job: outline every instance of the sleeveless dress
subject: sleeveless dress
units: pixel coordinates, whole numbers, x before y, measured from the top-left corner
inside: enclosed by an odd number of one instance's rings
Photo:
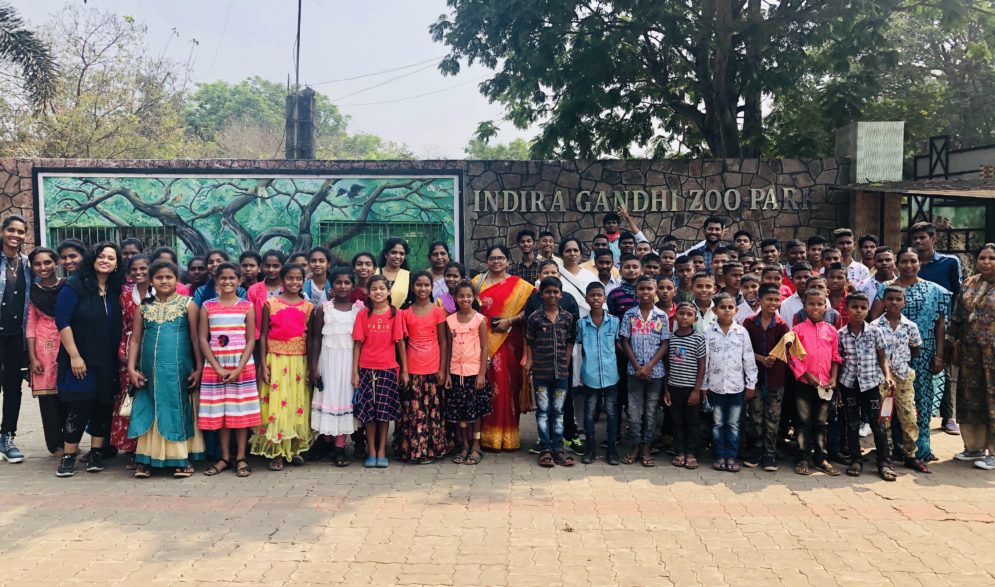
[[[306,332],[314,306],[304,299],[290,305],[279,296],[272,296],[263,303],[269,308],[269,331],[267,341],[267,353],[265,359],[270,379],[269,383],[259,382],[261,423],[251,441],[251,453],[271,459],[281,457],[290,460],[308,450],[312,442],[312,433],[309,422],[310,395],[307,383]]]
[[[318,359],[318,372],[323,388],[314,392],[311,407],[311,425],[313,430],[320,434],[334,436],[353,433],[355,429],[353,406],[352,366],[354,344],[352,335],[357,313],[365,308],[362,303],[357,303],[347,312],[336,310],[333,302],[325,302],[323,307],[322,341],[320,355]]]
[[[481,390],[476,389],[477,374],[481,371],[480,358],[481,349],[479,335],[479,327],[485,317],[478,312],[468,323],[461,323],[455,313],[447,317],[446,322],[452,341],[450,372],[451,387],[447,391],[444,413],[446,422],[472,422],[491,413],[492,409],[491,391],[488,384]]]
[[[224,382],[213,367],[205,361],[201,387],[199,415],[199,426],[201,430],[231,429],[258,426],[260,422],[260,409],[254,360],[250,354],[249,360],[236,381]],[[204,302],[203,307],[207,313],[209,325],[209,344],[213,354],[223,369],[236,369],[246,346],[245,330],[246,314],[254,308],[251,302],[239,298],[233,305],[224,305],[215,298]]]
[[[154,467],[187,467],[191,460],[202,460],[204,451],[203,438],[195,423],[196,395],[188,393],[187,378],[195,367],[191,344],[187,308],[190,297],[175,294],[165,302],[157,301],[139,306],[143,321],[143,330],[138,367],[148,380],[145,386],[138,389],[134,401],[128,431],[129,438],[137,438],[135,462]]]

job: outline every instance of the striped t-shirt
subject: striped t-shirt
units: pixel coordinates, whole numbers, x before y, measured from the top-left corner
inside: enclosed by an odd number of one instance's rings
[[[698,359],[705,358],[706,354],[706,343],[704,335],[699,332],[692,332],[691,334],[685,335],[672,334],[669,343],[668,357],[669,361],[668,372],[668,386],[694,388],[697,380],[698,366]]]

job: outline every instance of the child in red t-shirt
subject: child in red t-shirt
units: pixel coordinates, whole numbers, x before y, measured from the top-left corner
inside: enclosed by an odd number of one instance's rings
[[[390,291],[387,279],[381,275],[375,275],[369,278],[369,294],[365,302],[367,309],[358,313],[353,331],[355,346],[353,354],[353,384],[356,389],[354,412],[366,430],[368,456],[363,465],[368,468],[376,467],[385,468],[390,464],[385,454],[388,430],[391,421],[399,420],[401,412],[399,385],[407,386],[408,380],[406,353],[403,338],[403,325],[400,312],[390,304]]]

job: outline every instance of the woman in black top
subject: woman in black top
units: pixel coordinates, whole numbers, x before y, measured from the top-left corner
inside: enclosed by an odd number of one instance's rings
[[[78,445],[88,425],[92,440],[87,472],[103,471],[102,448],[110,430],[113,402],[118,386],[117,352],[122,318],[119,298],[123,281],[120,250],[114,243],[104,242],[98,244],[88,252],[76,275],[70,277],[60,292],[56,305],[56,325],[59,330],[61,346],[58,357],[58,395],[64,407],[64,453],[56,475],[64,477],[73,476]]]

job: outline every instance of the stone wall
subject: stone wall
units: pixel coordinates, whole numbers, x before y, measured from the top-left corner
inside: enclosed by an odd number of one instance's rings
[[[32,172],[34,168],[306,171],[338,173],[359,172],[382,172],[455,171],[462,175],[464,258],[481,267],[487,246],[494,243],[513,244],[515,233],[522,228],[549,229],[559,238],[574,234],[586,242],[599,231],[604,212],[614,207],[616,196],[638,210],[642,205],[647,211],[632,213],[652,243],[671,233],[687,246],[701,239],[704,219],[714,213],[729,220],[729,235],[742,226],[759,238],[805,238],[815,233],[827,234],[849,218],[849,194],[831,187],[845,182],[848,162],[833,159],[811,160],[711,160],[481,161],[446,160],[412,161],[153,160],[0,159],[0,217],[12,213],[24,215],[33,225],[35,212]],[[31,230],[28,243],[33,245],[35,236]]]

